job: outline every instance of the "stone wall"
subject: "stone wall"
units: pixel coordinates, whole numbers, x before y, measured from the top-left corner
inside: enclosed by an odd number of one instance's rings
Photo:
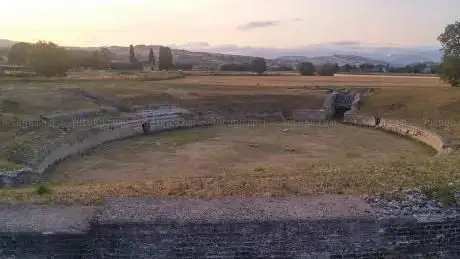
[[[226,198],[212,200],[135,198],[110,200],[100,207],[78,217],[74,216],[76,209],[61,207],[49,213],[29,214],[37,211],[37,207],[30,211],[27,207],[0,209],[0,218],[6,226],[16,219],[10,216],[17,214],[28,215],[28,222],[14,222],[14,227],[0,226],[0,258],[186,258],[384,258],[458,258],[460,254],[460,218],[445,219],[438,221],[422,222],[410,217],[379,221],[373,214],[372,209],[358,197],[342,196],[325,196],[313,198]],[[60,219],[64,216],[72,219],[65,222]],[[54,216],[59,224],[51,224]]]
[[[34,152],[35,153],[29,161],[25,161],[27,166],[21,169],[0,172],[0,187],[11,187],[34,183],[40,182],[40,175],[46,171],[48,167],[70,156],[87,152],[92,149],[102,144],[143,134],[142,123],[146,120],[150,120],[152,125],[150,132],[157,132],[187,126],[192,127],[197,125],[185,125],[184,120],[177,115],[170,115],[164,118],[160,119],[153,117],[145,119],[139,119],[113,124],[102,125],[95,128],[84,129],[59,136],[43,144],[42,147]]]
[[[287,119],[299,121],[326,121],[330,116],[330,112],[326,110],[315,110],[303,109],[295,110],[287,117],[281,112],[248,113],[242,112],[235,112],[231,116],[218,114],[212,112],[196,116],[183,109],[176,107],[170,107],[160,112],[156,111],[140,112],[137,119],[114,124],[108,124],[88,129],[81,130],[60,136],[48,143],[44,143],[43,147],[35,152],[32,159],[26,163],[27,167],[22,169],[5,172],[0,172],[0,187],[11,186],[16,186],[38,182],[42,173],[46,171],[48,167],[70,156],[86,152],[93,148],[105,143],[143,134],[142,123],[147,119],[151,124],[150,132],[156,132],[178,128],[225,123],[234,123],[244,121],[281,121]],[[344,118],[344,122],[357,125],[374,127],[391,132],[406,136],[429,145],[441,153],[449,152],[450,148],[440,136],[428,130],[410,125],[402,121],[382,119],[378,126],[373,116],[363,115],[352,112],[346,112]],[[179,115],[186,113],[195,119],[187,120]]]
[[[448,144],[441,136],[427,129],[422,128],[417,126],[411,125],[405,121],[399,120],[391,120],[382,118],[378,128],[412,138],[425,144],[432,147],[440,153],[446,153],[450,151]]]
[[[296,120],[297,121],[325,121],[327,120],[329,115],[327,111],[325,110],[318,110],[302,109],[298,109],[300,110],[295,110],[293,113],[292,119]]]
[[[0,187],[11,186],[16,186],[39,182],[41,174],[46,171],[48,167],[70,156],[78,154],[84,153],[102,144],[143,134],[142,122],[146,121],[150,121],[151,125],[150,132],[156,132],[178,128],[227,123],[238,123],[244,121],[282,121],[286,119],[320,121],[326,120],[326,116],[325,112],[321,110],[295,110],[290,118],[285,118],[282,112],[263,112],[257,113],[235,112],[230,115],[224,116],[211,112],[197,116],[190,113],[190,111],[177,107],[161,107],[155,110],[141,111],[133,115],[133,119],[124,122],[101,125],[93,128],[86,128],[58,136],[47,143],[43,143],[43,146],[32,155],[30,161],[26,161],[27,167],[19,170],[0,172]],[[194,118],[190,120],[183,119],[180,114],[186,114]]]
[[[355,114],[351,113],[346,113],[344,118],[344,122],[355,125],[370,127],[374,127],[388,132],[393,133],[410,138],[425,144],[431,147],[436,150],[439,154],[448,153],[452,151],[450,147],[448,142],[441,136],[427,129],[409,124],[407,121],[401,120],[393,120],[381,118],[377,126],[377,121],[375,117],[370,115]]]
[[[78,111],[68,112],[64,112],[52,114],[42,115],[41,118],[52,123],[57,123],[71,121],[84,119],[89,118],[93,118],[97,116],[103,115],[107,115],[118,114],[118,109],[117,109],[113,107],[103,107],[105,108],[97,109],[91,109]]]

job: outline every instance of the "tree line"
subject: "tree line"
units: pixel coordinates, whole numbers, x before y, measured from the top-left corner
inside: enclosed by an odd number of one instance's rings
[[[295,69],[291,67],[282,66],[282,70],[276,70],[279,71],[292,71],[296,70],[298,72],[302,75],[312,75],[331,76],[335,73],[339,71],[339,65],[330,63],[316,66],[309,62],[302,62],[297,65]],[[265,59],[261,57],[258,57],[253,59],[250,63],[244,63],[240,64],[234,63],[221,65],[220,68],[221,71],[228,71],[251,72],[261,75],[268,70],[267,63]]]
[[[46,76],[63,76],[70,68],[86,67],[96,69],[142,69],[145,64],[150,65],[152,69],[156,66],[159,70],[178,69],[191,69],[191,64],[174,64],[170,47],[160,47],[158,59],[155,56],[152,49],[150,49],[149,58],[146,62],[139,61],[135,54],[134,47],[131,45],[129,49],[129,63],[117,63],[111,62],[113,54],[106,48],[102,48],[98,50],[91,52],[80,50],[65,49],[52,42],[40,41],[34,44],[21,42],[12,46],[8,53],[8,63],[13,64],[31,67],[36,73]],[[460,86],[460,21],[456,21],[455,23],[447,25],[442,33],[437,38],[441,43],[443,55],[441,64],[438,66],[430,66],[431,73],[438,73],[442,79],[453,86]],[[320,66],[316,66],[309,62],[301,62],[296,66],[296,70],[303,75],[332,75],[337,72],[347,72],[352,71],[355,67],[347,64],[341,67],[336,64],[324,64]],[[228,71],[249,71],[261,74],[268,70],[265,58],[258,57],[253,59],[249,64],[228,64],[221,66],[221,70]],[[426,69],[426,64],[421,63],[400,68],[387,68],[387,72],[418,73]],[[361,64],[359,70],[372,69],[373,65],[367,64]],[[286,66],[282,69],[288,69]]]
[[[22,42],[17,43],[11,47],[8,53],[8,63],[23,66],[29,67],[38,74],[48,77],[55,76],[65,76],[68,70],[75,68],[106,69],[125,70],[143,70],[144,66],[148,66],[153,70],[156,68],[163,70],[176,69],[181,66],[188,67],[183,64],[174,65],[171,48],[160,46],[158,58],[156,58],[152,48],[150,49],[149,56],[147,61],[141,61],[136,55],[133,44],[129,48],[129,62],[112,62],[116,55],[105,48],[93,51],[88,51],[80,49],[67,49],[59,46],[53,42],[41,41],[34,44]]]
[[[444,32],[439,35],[438,39],[441,43],[443,55],[439,73],[444,81],[448,83],[452,86],[460,87],[460,25],[460,21],[458,20],[454,23],[446,26]]]

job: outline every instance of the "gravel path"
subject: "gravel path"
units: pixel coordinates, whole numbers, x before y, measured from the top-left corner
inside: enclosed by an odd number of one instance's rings
[[[215,199],[182,199],[126,198],[110,199],[100,210],[96,218],[101,223],[125,222],[152,223],[165,222],[186,223],[190,222],[211,223],[227,221],[239,222],[244,221],[285,220],[324,219],[326,218],[372,216],[373,212],[370,206],[359,197],[353,196],[340,196],[327,195],[313,198],[292,197],[280,198],[248,198],[238,197]]]
[[[24,206],[18,206],[0,206],[0,232],[29,232],[52,233],[81,233],[85,232],[89,229],[89,225],[91,218],[96,211],[97,207],[69,206]]]
[[[448,206],[448,207],[443,206],[441,202],[435,199],[429,199],[420,189],[415,189],[413,190],[408,190],[400,192],[395,192],[383,194],[379,196],[371,197],[363,196],[363,199],[373,208],[378,219],[388,219],[402,217],[415,217],[419,222],[434,221],[439,221],[449,219],[460,219],[460,192],[455,194],[457,205]]]
[[[241,222],[248,221],[281,220],[309,220],[333,218],[368,217],[380,219],[387,219],[405,217],[415,217],[419,222],[452,219],[460,219],[460,206],[456,205],[446,208],[437,200],[429,199],[419,190],[408,190],[408,191],[388,193],[377,197],[367,197],[328,195],[310,198],[294,197],[273,198],[269,197],[252,198],[234,197],[215,199],[199,199],[177,198],[166,199],[154,198],[114,198],[107,200],[105,204],[100,207],[78,206],[32,206],[28,205],[0,206],[0,232],[82,233],[88,230],[90,221],[94,220],[102,224],[129,222],[140,223],[163,223],[167,222],[182,223],[198,222],[203,223],[217,223],[225,221]],[[456,193],[457,204],[460,204],[460,193]]]

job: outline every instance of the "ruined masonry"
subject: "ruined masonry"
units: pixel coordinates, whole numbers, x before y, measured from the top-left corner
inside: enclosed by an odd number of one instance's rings
[[[408,192],[404,201],[385,201],[381,198],[328,195],[312,198],[291,197],[281,198],[248,198],[192,199],[126,198],[109,198],[100,206],[0,206],[0,258],[221,258],[460,258],[460,211],[458,207],[442,209],[437,201],[431,201],[418,192]],[[197,114],[189,110],[173,106],[151,107],[134,107],[121,103],[114,98],[89,93],[79,89],[70,89],[76,93],[108,107],[97,111],[82,111],[65,114],[43,115],[42,121],[55,121],[56,129],[67,133],[51,140],[26,161],[24,169],[0,173],[0,187],[13,187],[42,181],[40,175],[50,166],[69,156],[85,152],[101,144],[143,134],[179,128],[210,125],[231,119],[280,121],[293,120],[325,121],[334,119],[359,126],[374,127],[407,136],[431,146],[441,154],[450,150],[449,143],[433,132],[407,124],[397,123],[389,119],[360,114],[361,94],[356,92],[328,91],[323,106],[316,110],[300,109],[287,114],[281,111],[271,113],[249,114],[245,113],[223,114],[213,111]],[[76,118],[83,119],[96,115],[120,116],[121,112],[128,115],[118,121],[81,129],[70,133],[66,132],[68,123]],[[402,205],[407,202],[420,209],[411,214]],[[427,212],[422,204],[430,204]],[[392,209],[396,204],[399,210]]]

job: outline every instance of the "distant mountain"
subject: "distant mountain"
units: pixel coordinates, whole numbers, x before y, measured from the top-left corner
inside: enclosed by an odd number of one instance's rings
[[[365,64],[382,65],[387,66],[388,62],[380,60],[375,60],[368,58],[360,56],[354,55],[334,55],[330,56],[326,56],[310,57],[312,58],[301,56],[291,56],[279,57],[272,60],[272,64],[280,66],[282,65],[285,66],[293,66],[296,62],[305,61],[311,62],[316,65],[328,63],[336,63],[341,66],[346,64],[355,65]]]
[[[423,62],[439,62],[441,58],[440,46],[419,46],[411,47],[391,45],[392,44],[385,45],[365,44],[357,42],[341,42],[325,44],[315,44],[302,47],[290,48],[267,48],[245,47],[234,45],[223,45],[213,46],[209,44],[201,42],[202,43],[191,43],[174,47],[183,48],[192,51],[197,51],[216,52],[228,54],[243,54],[249,56],[259,56],[274,59],[281,57],[281,59],[310,59],[306,57],[328,57],[333,56],[337,59],[337,56],[358,57],[366,58],[380,62],[389,63],[394,66],[402,66],[414,63]]]
[[[267,58],[268,65],[290,65],[298,61],[310,61],[316,64],[330,62],[342,65],[347,63],[354,64],[370,63],[375,65],[380,64],[389,64],[393,66],[403,66],[415,63],[426,62],[439,62],[441,58],[440,48],[436,46],[406,47],[391,45],[376,45],[364,44],[357,42],[345,42],[347,41],[325,44],[317,44],[294,48],[268,48],[248,47],[233,45],[212,45],[205,42],[190,43],[182,45],[170,45],[174,59],[178,62],[199,65],[215,67],[223,64],[232,63],[249,63],[255,56]],[[128,51],[128,47],[116,46],[109,46],[108,48],[114,55],[114,60],[129,60]],[[135,50],[140,59],[148,59],[149,48],[153,48],[157,55],[160,46],[156,45],[136,45]],[[11,47],[15,42],[8,40],[0,39],[0,48]],[[73,47],[68,47],[72,49],[87,50],[96,50],[101,47],[91,47],[87,48]]]
[[[188,64],[192,64],[196,66],[214,67],[215,68],[219,67],[220,65],[232,63],[247,63],[251,62],[254,57],[250,56],[235,55],[227,54],[216,53],[202,52],[194,52],[181,49],[176,49],[172,48],[171,50],[174,60],[181,63]],[[150,48],[152,48],[156,56],[158,56],[160,45],[152,45],[148,46],[144,45],[138,45],[134,47],[138,60],[148,60]],[[111,46],[107,47],[109,51],[115,54],[114,60],[121,61],[129,61],[129,47]]]

